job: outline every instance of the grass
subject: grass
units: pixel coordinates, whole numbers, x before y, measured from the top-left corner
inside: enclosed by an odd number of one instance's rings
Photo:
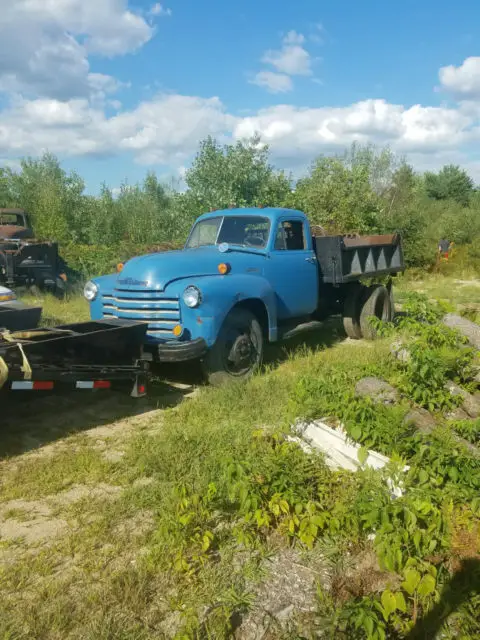
[[[89,320],[89,311],[88,304],[82,295],[76,294],[69,295],[61,301],[52,295],[45,295],[40,296],[28,295],[21,296],[22,301],[29,305],[36,306],[40,305],[43,307],[42,322],[43,326],[54,326],[62,324],[67,324]]]
[[[403,374],[389,354],[389,339],[356,343],[336,341],[331,326],[302,345],[288,345],[272,351],[269,366],[246,384],[201,389],[196,396],[172,409],[152,414],[129,436],[92,437],[72,435],[47,455],[18,456],[6,461],[1,469],[0,504],[11,518],[20,515],[7,503],[20,499],[53,506],[53,517],[67,521],[67,533],[32,545],[6,539],[0,547],[0,637],[11,638],[230,638],[238,620],[254,608],[260,584],[269,579],[269,558],[292,546],[301,565],[311,567],[320,594],[313,611],[293,620],[285,632],[277,628],[272,638],[314,637],[326,624],[326,637],[367,638],[369,629],[386,629],[387,638],[406,637],[411,620],[399,609],[385,619],[373,605],[387,588],[405,594],[408,611],[425,612],[433,607],[448,579],[449,563],[462,561],[466,549],[458,550],[458,530],[467,531],[470,557],[480,555],[480,536],[474,511],[475,479],[465,473],[457,478],[451,464],[467,469],[472,463],[461,448],[454,446],[456,464],[447,458],[453,445],[447,427],[425,440],[403,424],[407,402],[395,408],[376,408],[356,402],[352,394],[357,379],[373,374],[398,383]],[[360,440],[374,437],[377,450],[409,462],[412,468],[407,478],[407,497],[393,504],[379,474],[331,472],[320,457],[309,458],[282,438],[295,418],[328,416],[334,412],[350,428],[361,423]],[[384,574],[374,564],[363,570],[384,580],[381,587],[355,579],[338,591],[324,591],[324,573],[344,573],[368,552],[382,560]],[[447,298],[452,306],[462,305],[470,291],[444,288],[455,279],[446,277],[401,280],[397,300],[417,285],[430,297]],[[77,321],[86,312],[83,300],[64,302],[44,298],[45,318],[50,323]],[[400,590],[408,557],[426,586],[430,566],[438,573],[434,590],[423,595]],[[447,637],[477,638],[480,603],[472,597],[470,614],[465,613],[445,632]],[[80,499],[62,503],[57,498],[73,487],[117,486],[115,493],[80,493]],[[474,440],[479,428],[461,424],[456,430]],[[115,463],[105,458],[104,450],[121,449],[125,454]],[[288,519],[297,510],[306,525],[303,531]],[[330,544],[328,572],[322,555]],[[436,550],[423,549],[434,539]],[[292,586],[295,590],[295,568],[292,564]],[[316,528],[313,544],[307,535]],[[305,508],[315,510],[313,521]]]

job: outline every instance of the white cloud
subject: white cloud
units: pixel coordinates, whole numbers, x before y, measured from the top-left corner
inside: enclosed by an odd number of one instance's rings
[[[463,63],[457,67],[453,65],[442,67],[439,72],[439,76],[442,88],[452,93],[458,97],[469,99],[480,97],[480,57],[470,57],[465,59]]]
[[[170,8],[164,8],[162,4],[158,3],[155,3],[151,8],[148,13],[152,16],[171,16],[172,12]]]
[[[62,99],[87,96],[91,91],[98,92],[98,74],[91,74],[88,56],[93,53],[109,56],[123,54],[136,50],[151,38],[154,31],[144,18],[127,9],[127,0],[3,0],[1,4],[0,37],[0,92],[19,93],[31,97],[39,96]]]
[[[293,84],[289,75],[268,71],[259,71],[251,81],[251,83],[267,89],[272,93],[280,93],[292,90]]]
[[[444,86],[471,98],[451,108],[416,105],[408,107],[378,99],[370,99],[343,106],[302,107],[280,104],[251,113],[231,114],[218,97],[207,98],[162,93],[127,110],[113,96],[121,85],[115,78],[89,70],[87,46],[66,31],[57,41],[47,28],[30,22],[25,32],[19,32],[17,46],[26,48],[28,54],[24,60],[4,56],[0,74],[0,88],[14,90],[7,107],[0,111],[0,157],[13,159],[27,154],[38,155],[47,150],[64,157],[80,157],[130,154],[138,163],[176,167],[187,165],[201,139],[210,134],[224,140],[248,137],[258,132],[270,146],[275,161],[288,168],[304,165],[320,153],[340,152],[354,141],[388,144],[395,150],[410,155],[420,167],[435,164],[435,158],[454,158],[480,139],[480,102],[474,100],[472,84],[466,84],[464,74],[472,67],[468,59],[459,67],[445,67],[439,72]],[[249,80],[277,94],[291,89],[293,73],[264,70]],[[303,47],[304,36],[290,31],[284,38],[284,47]],[[41,3],[42,10],[55,4],[63,10],[78,0],[46,0]],[[23,7],[41,0],[22,0]],[[116,0],[116,6],[125,9],[125,2]],[[35,53],[30,45],[29,35],[37,48]],[[0,53],[4,46],[0,38]]]
[[[309,75],[312,73],[311,66],[311,57],[308,51],[302,46],[305,41],[304,36],[293,31],[290,31],[283,40],[283,47],[279,50],[270,50],[266,52],[261,61],[272,66],[279,72],[289,75]]]
[[[313,27],[309,37],[310,40],[316,44],[324,44],[326,36],[326,31],[322,23],[316,23]]]
[[[283,41],[285,45],[302,45],[305,41],[305,37],[304,35],[299,33],[294,30],[290,30],[285,36]]]
[[[110,117],[106,116],[103,108],[95,107],[86,99],[63,101],[51,99],[22,100],[18,99],[3,113],[0,123],[0,154],[37,155],[47,150],[62,156],[108,155],[131,152],[137,161],[144,164],[178,164],[187,160],[195,149],[199,140],[210,134],[221,137],[233,129],[235,118],[226,113],[222,104],[218,98],[207,99],[176,95],[160,95],[153,100],[139,104],[134,110],[121,112]]]
[[[33,100],[16,99],[3,113],[0,122],[0,154],[5,157],[39,153],[49,150],[62,156],[111,155],[130,152],[137,162],[149,165],[183,166],[195,151],[200,140],[210,134],[223,140],[246,138],[258,132],[270,146],[274,157],[291,166],[310,159],[319,154],[340,151],[355,141],[388,144],[401,153],[433,154],[440,153],[453,153],[479,138],[479,117],[461,109],[415,105],[409,108],[379,100],[366,100],[344,107],[301,108],[288,105],[279,105],[261,110],[257,114],[241,117],[229,114],[219,99],[177,95],[159,95],[152,100],[142,102],[135,108],[107,116],[102,105],[94,106],[86,97],[64,101],[44,98]]]
[[[251,83],[267,89],[270,93],[278,93],[291,91],[293,88],[292,76],[308,76],[312,74],[312,60],[310,55],[304,46],[306,39],[304,35],[293,30],[291,30],[283,37],[281,49],[275,50],[268,50],[262,57],[262,63],[273,67],[275,71],[269,70],[262,70],[256,73]]]
[[[287,105],[280,105],[259,111],[258,115],[238,120],[233,134],[236,139],[251,136],[255,132],[259,132],[275,154],[283,158],[300,158],[341,149],[356,141],[390,145],[401,152],[430,152],[441,149],[455,148],[468,142],[474,134],[472,127],[476,122],[458,109],[452,109],[415,105],[409,108],[388,103],[384,100],[366,100],[344,107],[299,108]]]
[[[14,0],[12,14],[24,20],[32,20],[36,23],[47,27],[55,24],[60,30],[84,37],[87,51],[107,55],[117,55],[133,51],[147,42],[153,36],[153,29],[142,17],[128,9],[128,0]]]

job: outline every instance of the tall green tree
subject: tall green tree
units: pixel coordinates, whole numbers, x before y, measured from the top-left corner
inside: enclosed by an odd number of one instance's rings
[[[25,209],[32,215],[36,234],[40,237],[58,240],[62,242],[84,242],[86,237],[83,225],[82,227],[85,201],[83,193],[85,185],[83,179],[75,172],[66,173],[55,156],[47,153],[39,159],[28,158],[21,160],[21,170],[17,172],[11,172],[11,196],[16,205]]]
[[[350,167],[344,158],[336,157],[321,157],[314,164],[308,176],[298,181],[293,199],[297,207],[304,210],[309,216],[313,223],[318,224],[333,232],[343,233],[356,231],[362,232],[377,228],[381,205],[380,197],[373,190],[370,180],[369,167],[364,163],[355,163]]]
[[[438,200],[452,199],[463,206],[467,206],[474,191],[474,183],[472,179],[465,170],[455,165],[445,165],[437,174],[429,172],[425,173],[424,179],[426,192],[429,197]]]
[[[200,149],[185,177],[185,181],[192,196],[200,203],[204,210],[224,208],[232,205],[241,207],[250,206],[271,206],[281,204],[290,190],[290,179],[283,172],[275,171],[269,163],[269,150],[267,145],[261,144],[260,137],[256,136],[247,141],[239,141],[235,144],[220,145],[214,138],[208,137],[200,143]]]

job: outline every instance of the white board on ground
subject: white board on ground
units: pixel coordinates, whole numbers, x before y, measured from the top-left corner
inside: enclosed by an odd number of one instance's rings
[[[333,429],[321,421],[316,421],[311,423],[303,423],[296,425],[296,430],[300,433],[302,439],[311,446],[321,451],[325,454],[327,463],[330,468],[336,469],[340,468],[348,470],[355,471],[362,466],[358,458],[358,454],[361,447],[357,444],[348,440],[348,437],[342,429]],[[389,462],[389,458],[370,449],[363,465],[376,469],[381,469]]]
[[[384,468],[391,460],[387,457],[370,449],[362,465],[359,458],[360,445],[350,440],[342,428],[334,429],[321,421],[316,421],[309,423],[300,423],[295,425],[295,430],[300,436],[288,438],[295,442],[307,453],[311,453],[314,448],[325,454],[325,462],[332,470],[342,469],[355,472],[364,465],[377,470]],[[403,493],[403,481],[399,478],[387,477],[386,481],[393,498],[401,497]],[[409,465],[403,466],[403,472],[408,471]]]

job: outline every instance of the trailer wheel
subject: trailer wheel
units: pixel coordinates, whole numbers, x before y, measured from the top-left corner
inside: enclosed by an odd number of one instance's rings
[[[348,337],[354,339],[361,339],[363,336],[360,324],[360,315],[362,307],[362,303],[366,288],[361,284],[354,286],[348,294],[344,302],[343,317],[343,323],[344,329]]]
[[[370,321],[370,317],[375,317],[385,322],[390,322],[393,318],[392,298],[387,288],[382,285],[373,285],[367,289],[367,296],[363,305],[360,316],[360,326],[364,338],[373,340],[376,336],[376,332]]]
[[[262,361],[263,353],[263,335],[262,328],[257,318],[249,311],[245,309],[233,309],[227,316],[222,326],[214,346],[208,352],[202,364],[210,384],[217,386],[233,380],[243,380],[249,378],[259,367]]]

